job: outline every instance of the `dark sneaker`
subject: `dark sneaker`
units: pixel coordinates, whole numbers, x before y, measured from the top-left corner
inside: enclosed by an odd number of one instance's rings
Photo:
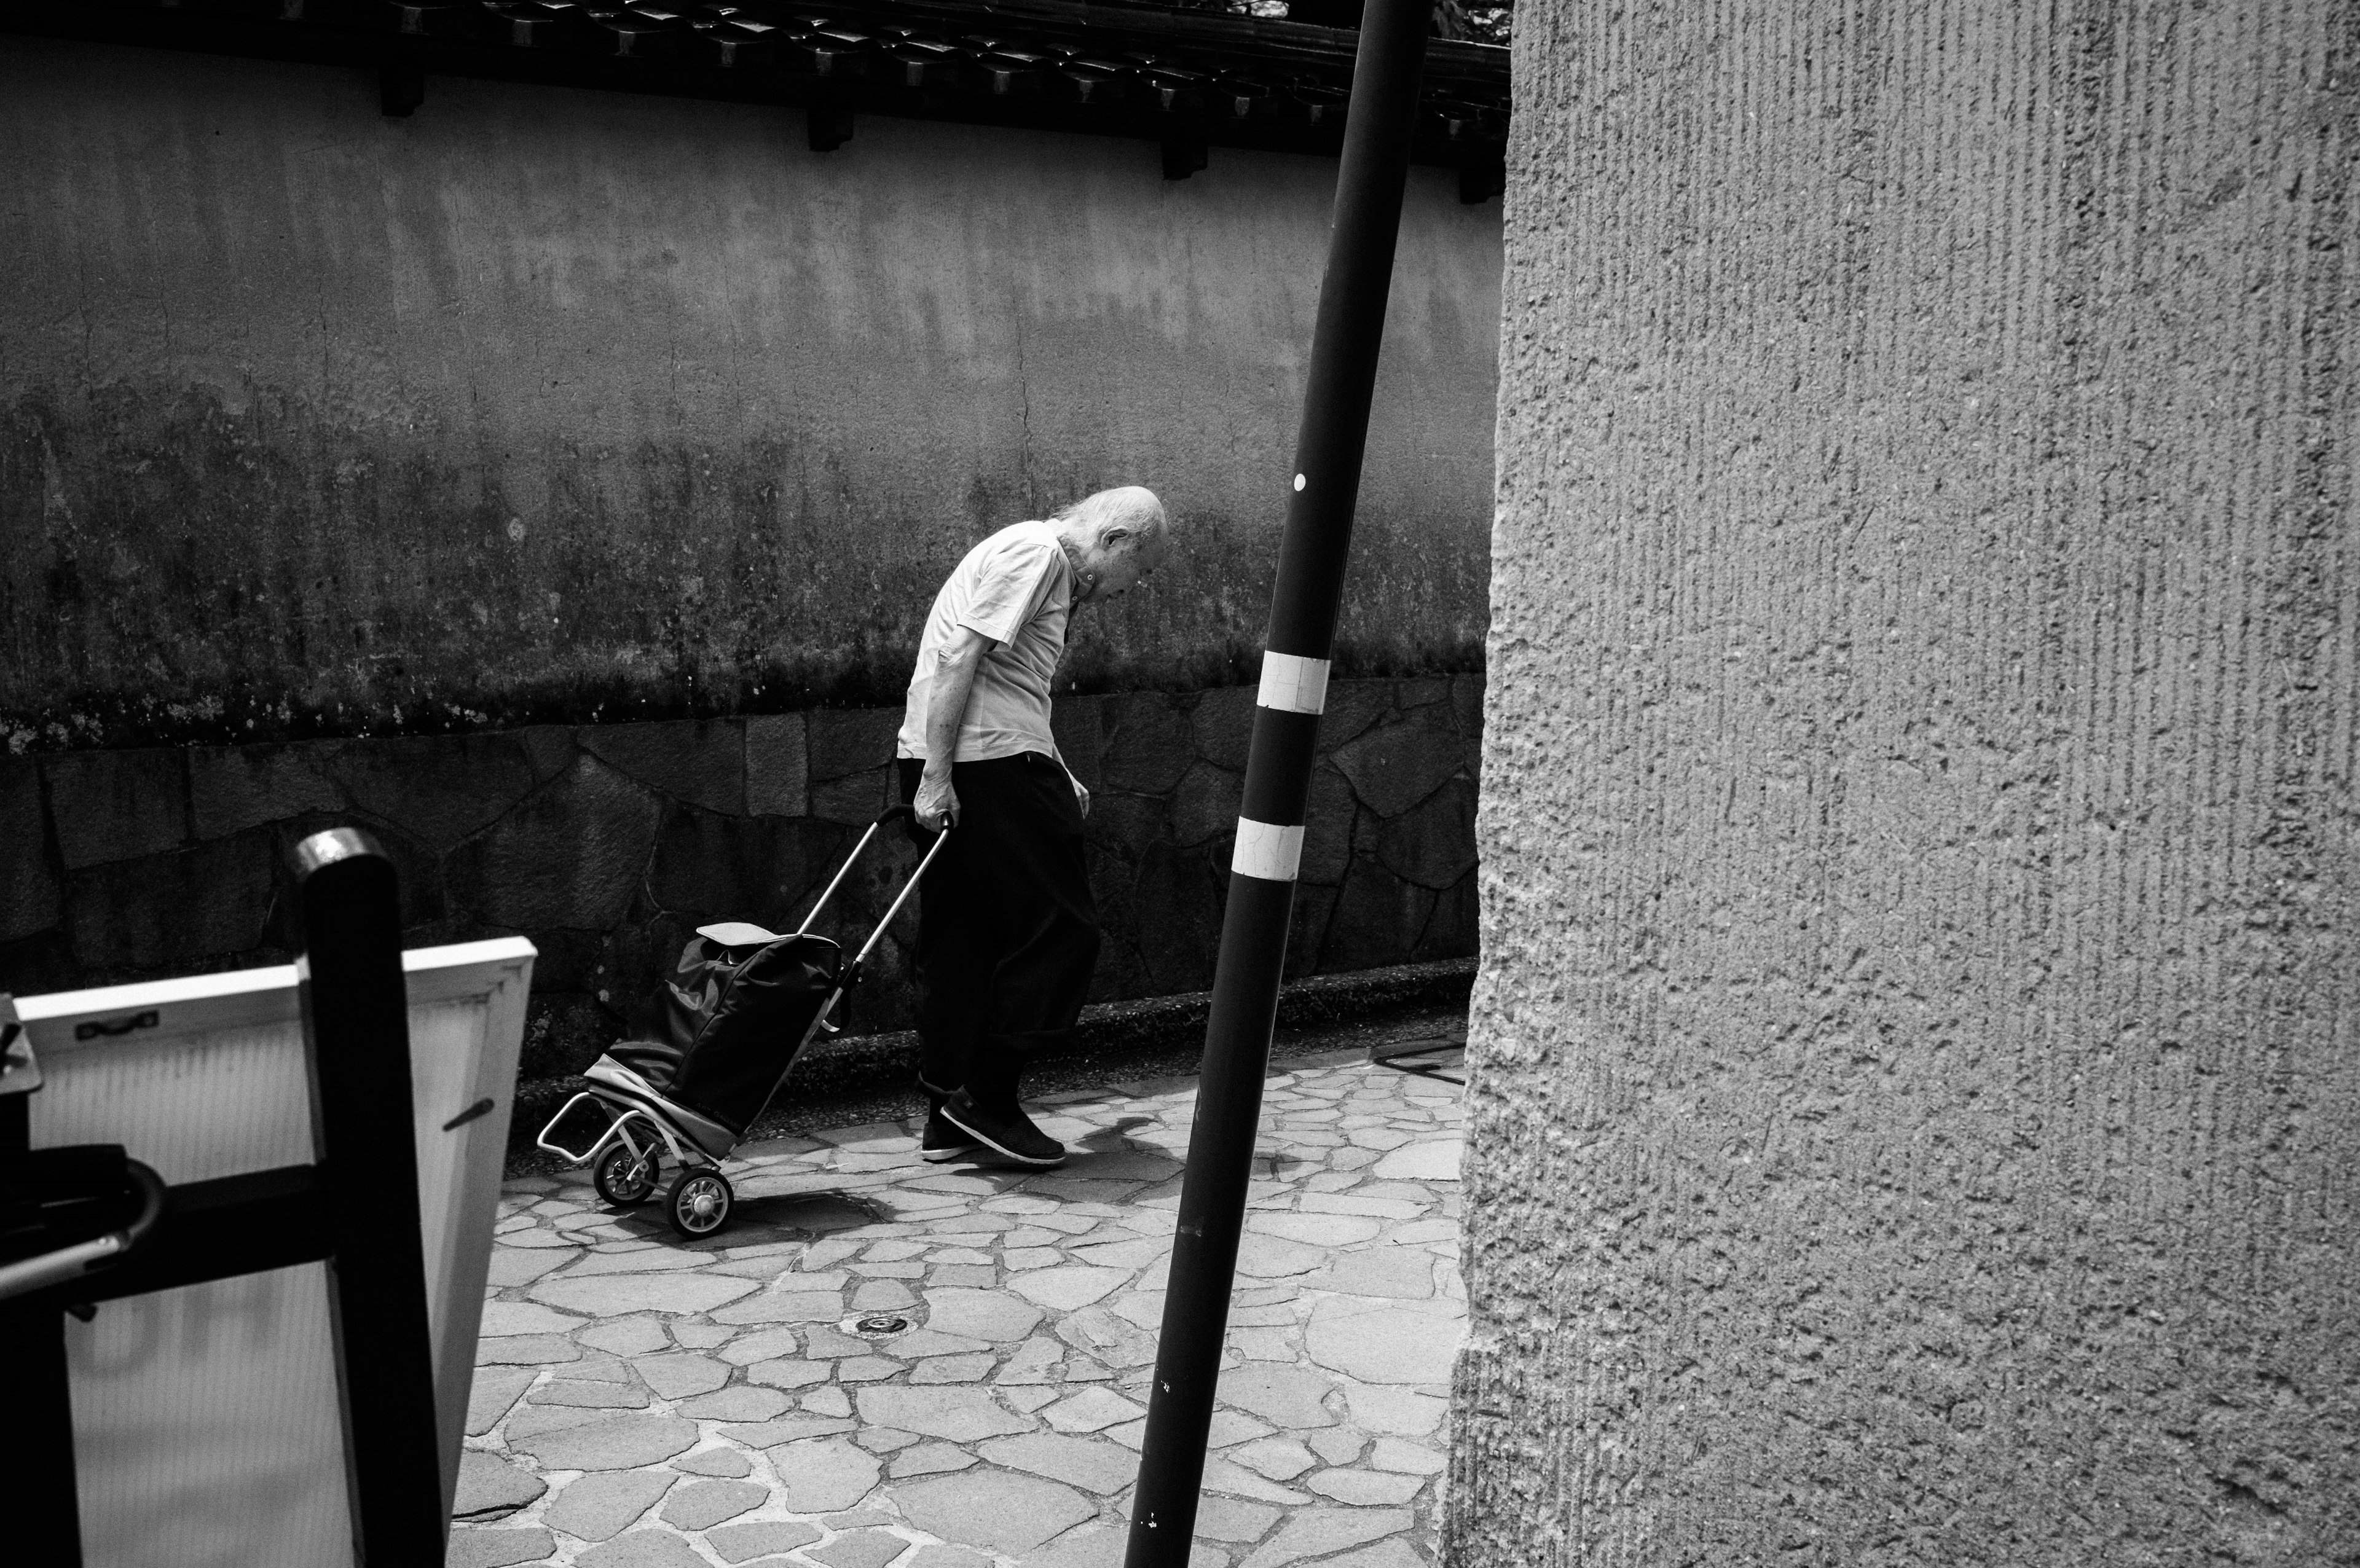
[[[976,1139],[946,1119],[938,1105],[930,1113],[922,1134],[920,1150],[921,1158],[931,1162],[943,1162],[959,1159],[973,1153],[979,1146]]]
[[[1039,1168],[1054,1167],[1065,1162],[1066,1148],[1040,1130],[1019,1106],[1004,1111],[989,1111],[978,1105],[964,1090],[945,1103],[940,1114],[945,1121],[971,1136],[985,1147],[1020,1164]]]

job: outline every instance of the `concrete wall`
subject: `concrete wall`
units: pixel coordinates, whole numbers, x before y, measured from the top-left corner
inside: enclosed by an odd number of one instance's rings
[[[436,78],[414,118],[386,120],[364,72],[0,38],[0,737],[20,748],[413,730],[890,701],[941,574],[977,537],[1099,485],[1140,481],[1160,489],[1192,536],[1190,552],[1141,596],[1080,621],[1069,676],[1084,691],[1233,681],[1259,646],[1337,166],[1323,158],[1222,151],[1192,180],[1164,182],[1153,145],[866,117],[841,151],[809,152],[800,112]],[[1483,626],[1501,209],[1459,206],[1448,170],[1413,175],[1344,631],[1347,669],[1398,673],[1476,668]]]
[[[900,710],[836,710],[692,722],[541,726],[448,735],[0,756],[0,991],[24,993],[288,961],[292,941],[284,886],[286,851],[303,835],[340,822],[368,826],[399,865],[410,945],[522,931],[541,947],[524,1067],[528,1076],[577,1071],[614,1040],[698,924],[731,917],[792,930],[872,817],[895,799],[889,766]],[[1473,818],[1481,677],[1336,682],[1323,730],[1289,971],[1304,975],[1464,955],[1474,952]],[[1208,987],[1253,711],[1252,687],[1065,698],[1054,709],[1061,749],[1094,794],[1086,843],[1106,931],[1093,1000],[1186,993]],[[916,859],[898,831],[870,851],[818,929],[863,937]],[[855,1006],[858,1029],[905,1028],[914,1011],[906,922],[879,949]]]
[[[1459,1565],[2360,1563],[2360,961],[2355,723],[2360,715],[2360,577],[2353,500],[2360,7],[2326,0],[2016,7],[1961,0],[1616,7],[1549,0],[1518,10],[1482,859],[1466,1254],[1474,1331],[1459,1381],[1448,1537]]]

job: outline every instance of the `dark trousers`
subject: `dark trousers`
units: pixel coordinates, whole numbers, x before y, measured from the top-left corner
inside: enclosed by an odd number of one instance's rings
[[[943,1094],[964,1087],[984,1107],[1002,1110],[1015,1105],[1019,1076],[1026,1059],[1065,1044],[1083,1003],[1099,947],[1099,925],[1085,865],[1082,817],[1065,769],[1050,757],[1030,754],[952,766],[952,784],[959,800],[959,821],[921,884],[918,963],[922,994],[919,1025],[923,1087]],[[914,800],[923,764],[904,758],[899,763],[902,800]],[[935,836],[912,824],[911,831],[923,850]]]

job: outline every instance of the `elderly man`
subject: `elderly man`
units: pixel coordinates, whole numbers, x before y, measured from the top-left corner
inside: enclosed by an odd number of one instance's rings
[[[1075,1025],[1098,951],[1098,925],[1082,849],[1087,792],[1065,766],[1051,732],[1051,688],[1073,606],[1120,596],[1161,564],[1168,550],[1166,513],[1152,491],[1128,486],[1098,492],[1042,521],[1020,522],[988,538],[967,554],[937,593],[923,635],[898,744],[902,798],[912,806],[922,845],[947,824],[954,830],[921,887],[921,1084],[931,1103],[920,1150],[927,1160],[951,1160],[986,1149],[1029,1167],[1057,1166],[1066,1151],[1034,1125],[1019,1104],[1018,1079],[1027,1058],[1061,1044]]]

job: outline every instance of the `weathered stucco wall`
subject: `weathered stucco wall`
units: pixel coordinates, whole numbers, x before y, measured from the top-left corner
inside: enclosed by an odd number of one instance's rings
[[[363,72],[2,38],[0,60],[0,739],[46,748],[768,709],[890,697],[940,576],[975,538],[1101,484],[1156,486],[1192,535],[1190,552],[1135,599],[1084,624],[1069,673],[1081,690],[1220,683],[1258,648],[1324,248],[1334,162],[1223,150],[1194,179],[1166,183],[1153,145],[864,117],[843,149],[811,153],[799,112],[436,78],[413,118],[384,119]],[[1448,170],[1413,175],[1346,621],[1349,670],[1470,670],[1480,660],[1490,507],[1500,207],[1459,205]]]
[[[1468,1214],[1472,1334],[1458,1388],[1448,1533],[1456,1564],[2320,1563],[2360,1562],[2360,949],[2354,771],[2360,677],[2360,584],[2353,499],[2360,8],[2329,0],[2011,7],[1965,0],[1616,7],[1546,0],[1519,10],[1484,800]]]
[[[890,762],[900,709],[828,710],[699,721],[535,726],[456,735],[0,756],[0,990],[18,994],[289,961],[286,854],[304,834],[347,822],[372,830],[400,867],[410,945],[522,932],[541,949],[524,1066],[529,1077],[578,1071],[617,1037],[697,925],[726,917],[793,929],[869,822],[896,798]],[[1473,818],[1481,677],[1344,681],[1331,687],[1290,956],[1291,975],[1469,956],[1474,950]],[[1208,987],[1254,707],[1251,686],[1206,691],[1065,696],[1054,707],[1061,752],[1094,793],[1085,842],[1106,931],[1093,1000],[1181,994]],[[818,929],[864,937],[915,862],[898,829],[870,851]],[[877,951],[855,1005],[858,1029],[905,1028],[914,1014],[909,916]]]

